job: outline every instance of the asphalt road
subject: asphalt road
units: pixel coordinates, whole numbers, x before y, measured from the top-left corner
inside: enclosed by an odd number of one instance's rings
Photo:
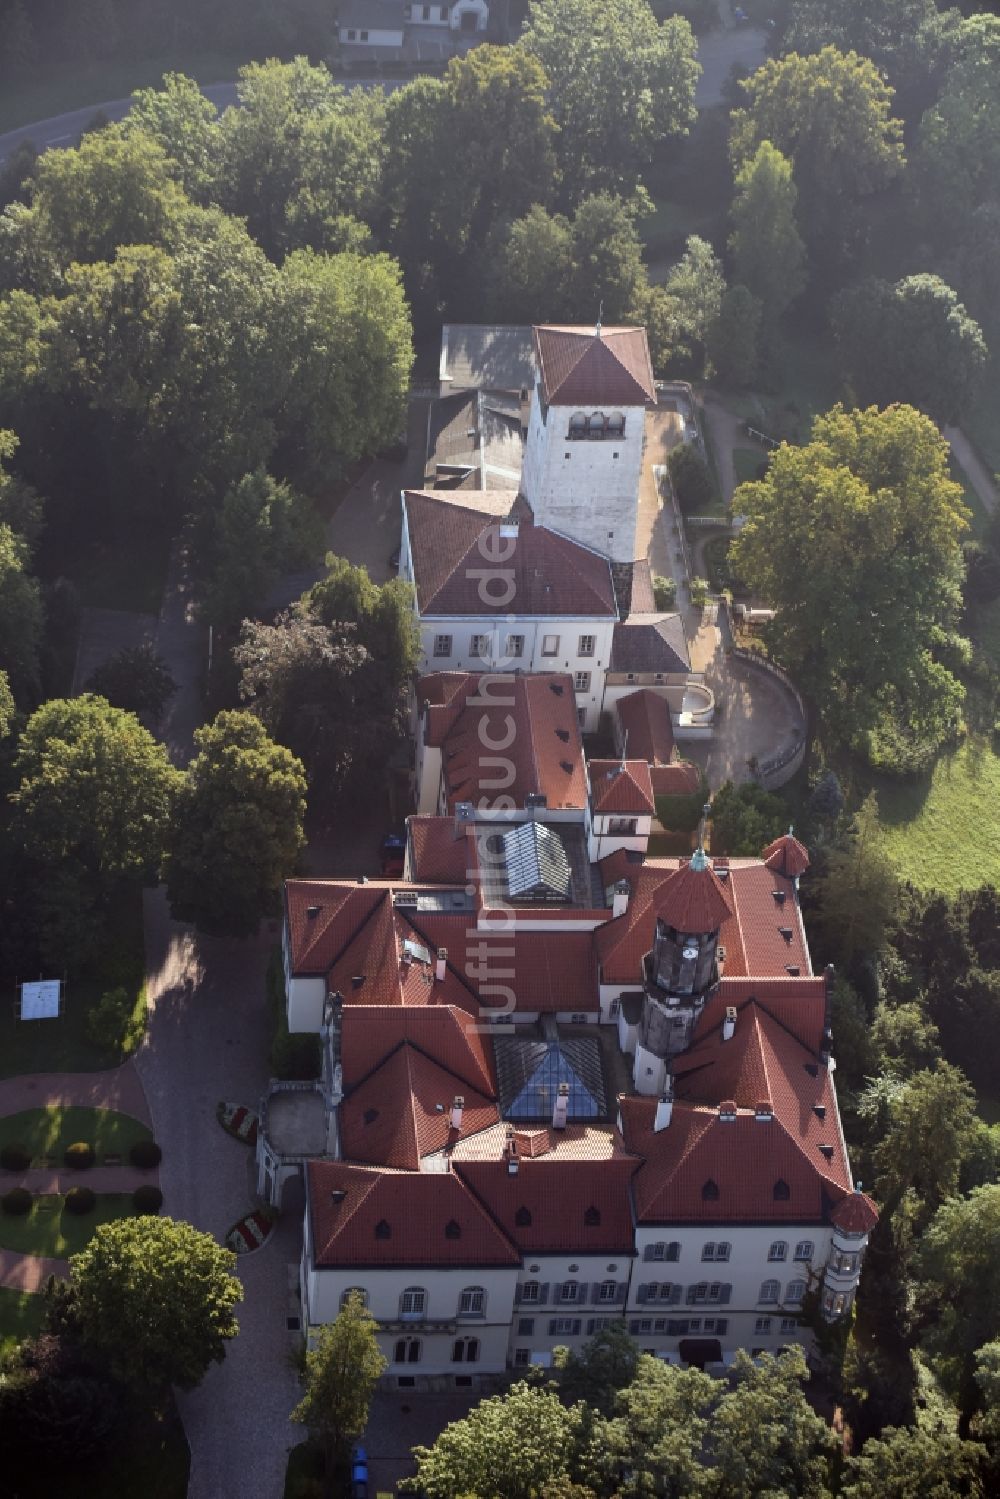
[[[696,92],[696,103],[700,109],[723,102],[723,89],[733,64],[738,62],[749,71],[753,71],[765,61],[767,33],[750,27],[740,27],[711,33],[699,42],[699,57],[703,70]],[[0,135],[0,164],[24,141],[31,140],[40,149],[74,145],[95,114],[102,113],[111,121],[121,120],[131,108],[131,98],[95,103],[84,108],[30,124]],[[236,102],[236,85],[230,81],[203,86],[202,92],[221,110]],[[400,86],[400,81],[351,77],[344,80],[347,87],[384,87],[388,90]]]

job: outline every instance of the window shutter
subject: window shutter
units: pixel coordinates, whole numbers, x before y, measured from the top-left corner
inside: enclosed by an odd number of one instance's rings
[[[557,1324],[555,1319],[550,1319],[548,1328],[549,1336],[555,1336]]]
[[[539,1304],[544,1304],[548,1302],[549,1288],[549,1283],[542,1283],[539,1288],[538,1301]]]
[[[522,1292],[522,1288],[520,1282],[515,1286],[514,1295],[514,1305],[517,1306],[520,1304]]]
[[[719,1302],[722,1304],[729,1304],[731,1297],[731,1292],[732,1288],[730,1284],[723,1284],[720,1288]]]
[[[554,1283],[552,1287],[552,1299],[554,1304],[559,1304],[561,1296],[561,1287],[562,1283]]]
[[[572,1326],[573,1330],[571,1335],[576,1336],[580,1334],[582,1323],[581,1319],[574,1319]]]
[[[584,1282],[580,1282],[578,1289],[577,1300],[580,1303],[587,1303],[588,1283]],[[595,1283],[595,1290],[597,1287],[597,1283]]]
[[[637,1295],[637,1299],[640,1304],[646,1303],[648,1296],[648,1284],[642,1284],[638,1286]]]
[[[616,1288],[614,1301],[618,1304],[622,1303],[626,1300],[627,1288],[627,1283],[617,1283]]]
[[[593,1334],[595,1330],[595,1319],[592,1318],[587,1321],[587,1335],[589,1336]]]
[[[601,1283],[597,1282],[591,1283],[590,1292],[590,1300],[592,1304],[598,1303],[600,1299]]]
[[[688,1287],[686,1297],[686,1304],[691,1305],[696,1304],[696,1293],[697,1287],[693,1285]]]
[[[643,1258],[647,1263],[653,1259],[654,1246],[651,1242],[644,1247]]]

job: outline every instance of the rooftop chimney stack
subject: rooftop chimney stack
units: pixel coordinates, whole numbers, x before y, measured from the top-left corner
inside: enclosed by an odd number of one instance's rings
[[[441,947],[437,949],[435,971],[435,978],[437,982],[443,982],[445,978],[447,965],[448,953],[447,948]]]
[[[627,881],[621,879],[613,886],[612,917],[617,918],[625,914],[628,906],[630,888]]]
[[[669,1127],[672,1118],[673,1098],[673,1079],[668,1074],[664,1086],[664,1090],[661,1096],[657,1101],[654,1119],[654,1132],[658,1133]]]
[[[737,1016],[737,1011],[735,1007],[731,1006],[726,1009],[722,1030],[722,1041],[728,1041],[732,1039],[735,1032]]]
[[[758,1102],[755,1107],[755,1118],[757,1122],[770,1122],[773,1118],[773,1108],[770,1100],[766,1099]]]
[[[565,1129],[567,1124],[569,1100],[569,1083],[561,1082],[558,1086],[558,1090],[553,1110],[552,1127],[557,1130]]]
[[[456,1095],[453,1100],[450,1118],[450,1125],[451,1129],[457,1132],[461,1130],[464,1107],[464,1097],[460,1095]]]
[[[517,1143],[512,1129],[508,1130],[505,1148],[505,1155],[507,1163],[507,1170],[509,1175],[518,1175],[519,1159]]]

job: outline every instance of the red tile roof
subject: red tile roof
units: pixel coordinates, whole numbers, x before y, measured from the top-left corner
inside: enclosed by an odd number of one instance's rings
[[[492,1048],[474,1016],[463,1009],[451,1006],[426,1007],[349,1004],[343,1008],[340,1042],[344,1084],[348,1088],[357,1084],[404,1041],[409,1042],[437,1061],[466,1085],[492,1097],[496,1091]]]
[[[847,1234],[860,1234],[870,1232],[877,1222],[879,1215],[873,1200],[858,1189],[851,1194],[834,1209],[831,1217],[835,1227]]]
[[[463,886],[469,877],[470,858],[465,835],[456,837],[454,818],[429,815],[413,815],[407,821],[407,835],[414,879],[421,882]],[[475,854],[471,854],[474,869]]]
[[[341,1135],[344,1158],[368,1163],[418,1170],[421,1158],[459,1139],[499,1122],[497,1105],[405,1041],[380,1066],[352,1090],[341,1107]],[[451,1127],[451,1104],[458,1095],[464,1098],[462,1125],[457,1133]]]
[[[352,936],[383,899],[390,886],[384,881],[371,881],[364,884],[352,881],[294,879],[285,883],[285,907],[289,936],[292,973],[300,974],[324,974]]]
[[[703,857],[682,863],[680,868],[666,879],[660,889],[656,903],[656,914],[677,931],[687,933],[707,933],[720,929],[723,923],[733,912],[732,901],[724,885]]]
[[[599,815],[620,814],[650,816],[655,811],[648,763],[641,759],[631,759],[624,762],[617,760],[593,760],[589,762],[592,812]]]
[[[697,764],[684,761],[676,761],[668,765],[655,765],[651,767],[650,775],[654,796],[692,795],[698,792],[702,785],[702,770]]]
[[[818,1055],[822,1047],[826,1015],[826,981],[822,976],[748,978],[723,977],[717,989],[708,1000],[696,1024],[692,1040],[694,1044],[721,1027],[727,1008],[735,1008],[739,1015],[752,1003],[764,1010],[813,1054]]]
[[[484,1005],[496,1007],[504,1003],[502,995],[488,992],[491,985],[512,990],[516,1010],[522,1012],[592,1012],[600,1008],[593,932],[581,931],[554,932],[509,930],[489,933],[474,930],[467,914],[421,913],[418,925],[432,943],[448,948],[448,964],[482,995]],[[568,911],[567,917],[580,916],[578,911]]]
[[[669,765],[673,757],[675,744],[669,705],[664,696],[645,687],[618,699],[614,709],[622,734],[627,734],[626,752],[632,756],[646,760],[649,765]]]
[[[307,1189],[316,1267],[461,1266],[516,1266],[519,1262],[518,1252],[461,1179],[454,1173],[401,1172],[340,1162],[307,1162]]]
[[[527,675],[498,674],[470,675],[465,702],[442,735],[427,742],[441,745],[442,769],[451,809],[460,801],[493,803],[499,783],[516,807],[524,807],[528,793],[544,794],[548,808],[565,809],[584,808],[587,798],[583,753],[572,677],[559,673]],[[482,697],[476,691],[481,680],[485,685]]]
[[[768,868],[789,878],[800,877],[809,867],[810,862],[808,852],[804,845],[789,832],[771,843],[764,851],[763,858]]]
[[[597,331],[592,327],[544,325],[533,328],[534,346],[544,400],[549,404],[605,407],[644,405],[657,399],[645,328],[636,327],[606,327]]]
[[[533,1158],[522,1156],[516,1176],[509,1174],[505,1160],[456,1162],[455,1168],[524,1255],[562,1252],[582,1255],[589,1252],[624,1254],[633,1251],[634,1234],[628,1186],[639,1162],[625,1153],[600,1160],[577,1160],[548,1155]]]
[[[327,972],[327,989],[342,994],[345,1004],[430,1006],[455,1005],[470,1011],[476,1008],[475,998],[451,964],[447,965],[443,980],[436,979],[436,953],[434,945],[428,946],[423,932],[399,909],[394,907],[391,891],[384,891],[379,902]],[[430,962],[407,956],[407,941],[429,951]]]
[[[418,605],[422,615],[506,616],[513,614],[616,619],[617,608],[609,561],[597,553],[547,528],[534,525],[526,506],[521,506],[517,537],[509,540],[500,536],[500,517],[477,508],[481,495],[458,503],[435,492],[405,491],[403,495]],[[483,571],[503,568],[502,586],[484,587]]]

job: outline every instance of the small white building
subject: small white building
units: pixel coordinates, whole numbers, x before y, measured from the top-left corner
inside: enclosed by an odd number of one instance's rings
[[[401,0],[341,0],[338,15],[338,35],[341,45],[347,48],[360,47],[381,47],[399,49],[403,47],[405,14],[409,7]]]

